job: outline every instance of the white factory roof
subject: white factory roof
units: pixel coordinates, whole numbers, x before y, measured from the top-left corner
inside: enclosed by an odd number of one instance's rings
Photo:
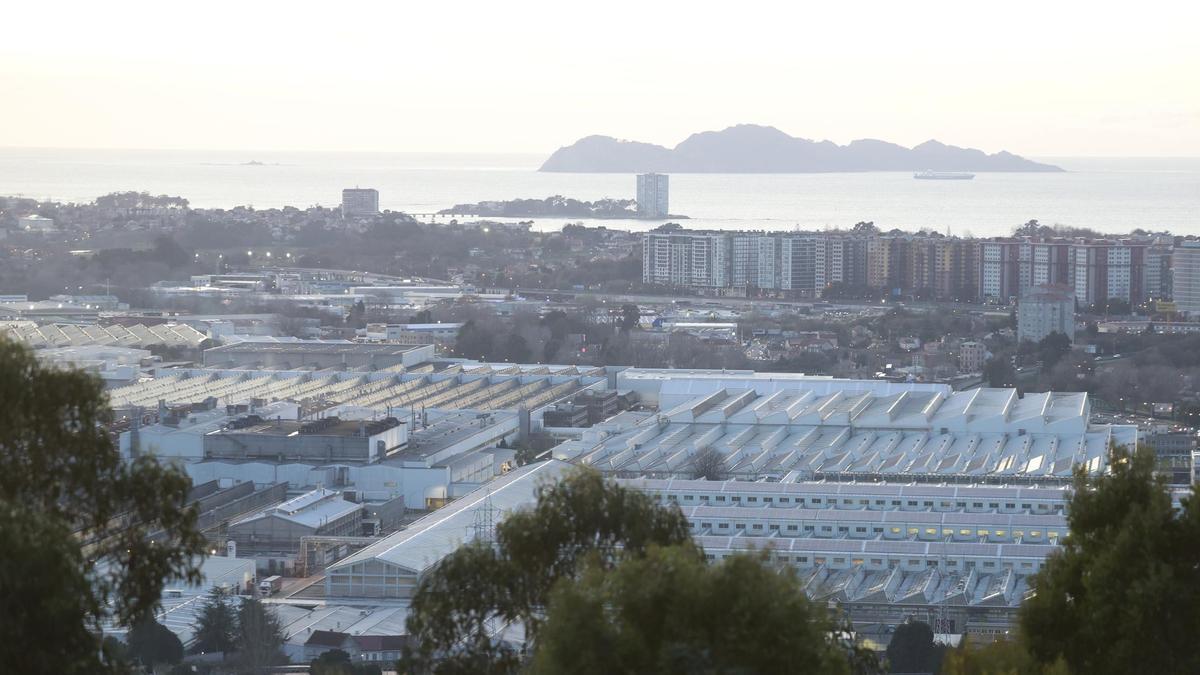
[[[279,518],[306,527],[316,529],[329,522],[338,520],[362,508],[361,505],[345,500],[339,492],[323,488],[319,488],[236,521],[231,525],[235,526],[269,518]]]
[[[7,327],[9,337],[34,348],[55,347],[75,347],[99,345],[141,348],[156,345],[197,348],[207,336],[184,324],[158,324],[150,326],[139,324],[127,327],[115,324],[110,326],[62,324],[47,324],[40,326],[21,325]]]
[[[557,448],[555,457],[577,461],[611,472],[667,476],[689,472],[692,456],[708,447],[722,454],[731,476],[791,481],[826,477],[907,480],[953,476],[988,482],[1029,479],[1068,481],[1076,464],[1095,474],[1103,468],[1110,442],[1131,446],[1137,443],[1136,426],[1088,425],[1090,409],[1086,393],[1031,393],[1020,399],[1012,389],[980,389],[955,393],[896,385],[898,390],[855,389],[834,380],[841,388],[830,391],[819,382],[777,389],[723,387],[695,395],[653,417],[630,425],[617,421],[601,424]],[[703,392],[710,380],[684,378],[677,382],[664,382],[660,400],[667,402],[668,390],[693,387]]]
[[[422,518],[406,528],[330,566],[328,572],[353,564],[375,559],[420,574],[435,565],[463,544],[474,538],[474,528],[479,510],[489,506],[497,511],[497,521],[505,514],[534,504],[536,487],[560,479],[571,466],[563,462],[551,460],[522,467],[492,481]]]

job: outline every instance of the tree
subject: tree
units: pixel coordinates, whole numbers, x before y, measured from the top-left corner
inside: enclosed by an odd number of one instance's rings
[[[1011,363],[1010,355],[1001,353],[995,355],[986,362],[983,369],[983,377],[990,387],[1011,387],[1016,385],[1016,372]]]
[[[101,647],[101,623],[109,619],[120,625],[135,625],[151,614],[166,582],[200,580],[197,564],[206,542],[195,526],[195,512],[185,507],[190,481],[178,471],[161,466],[151,457],[123,463],[103,424],[109,416],[100,380],[83,372],[43,368],[27,349],[0,338],[0,502],[0,619],[8,632],[0,644],[0,662],[14,672],[107,673],[120,667]],[[161,534],[153,541],[146,534],[156,531]]]
[[[1111,450],[1110,473],[1091,480],[1079,469],[1067,512],[1069,533],[1060,551],[1051,555],[1033,581],[1035,595],[1026,601],[1020,612],[1021,634],[1034,660],[1045,665],[1062,658],[1073,673],[1200,672],[1200,652],[1192,644],[1200,630],[1200,514],[1195,497],[1186,497],[1177,511],[1163,482],[1154,475],[1155,462],[1152,450],[1143,447],[1132,453],[1121,447]]]
[[[220,588],[214,587],[210,592],[199,617],[192,652],[208,652],[231,653],[238,645],[238,616],[231,604],[230,599]]]
[[[1023,646],[1020,640],[1003,639],[978,647],[971,644],[969,638],[964,636],[958,647],[945,651],[941,669],[941,675],[1068,675],[1069,671],[1061,660],[1050,665],[1043,665],[1036,663]]]
[[[349,654],[343,650],[333,649],[325,652],[310,662],[309,669],[310,675],[382,675],[382,670],[378,664],[353,664]]]
[[[652,547],[644,557],[623,560],[614,568],[588,563],[578,579],[565,577],[554,587],[532,662],[531,673],[781,673],[786,672],[849,673],[849,666],[840,646],[829,639],[833,627],[824,610],[809,603],[793,571],[780,572],[769,566],[763,558],[738,554],[711,566],[690,547]]]
[[[1070,337],[1055,330],[1038,342],[1038,354],[1041,361],[1043,370],[1048,370],[1052,368],[1066,355],[1070,352],[1071,344]]]
[[[718,451],[710,447],[705,447],[696,453],[692,458],[692,478],[717,481],[726,479],[728,471],[724,456]]]
[[[153,618],[149,617],[130,628],[127,639],[129,656],[139,661],[147,667],[152,667],[159,664],[175,665],[183,659],[183,645],[175,634]]]
[[[890,671],[896,673],[911,673],[924,672],[935,673],[939,671],[944,647],[934,642],[934,634],[929,624],[921,621],[908,620],[897,627],[887,648],[887,657]]]
[[[518,655],[503,644],[492,640],[494,629],[509,623],[522,623],[530,640],[536,640],[541,612],[557,579],[575,576],[581,559],[593,555],[599,564],[614,565],[620,558],[642,556],[651,544],[692,546],[686,520],[678,509],[658,506],[648,495],[621,487],[592,470],[578,469],[556,483],[538,487],[535,507],[513,513],[497,527],[495,547],[479,543],[458,548],[422,579],[414,595],[407,625],[415,649],[407,648],[401,669],[414,672],[511,672],[518,666]]]
[[[243,672],[256,673],[266,672],[270,667],[286,663],[287,659],[282,650],[284,638],[278,618],[261,601],[252,598],[244,599],[238,611],[237,660]]]
[[[639,325],[640,317],[641,316],[639,307],[635,304],[623,304],[621,307],[621,320],[620,325],[623,330],[627,331],[631,330]]]

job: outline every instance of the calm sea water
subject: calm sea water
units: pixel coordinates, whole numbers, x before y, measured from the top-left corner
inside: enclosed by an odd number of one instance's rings
[[[973,181],[919,181],[899,172],[759,175],[681,174],[671,175],[671,211],[692,217],[687,226],[727,229],[776,229],[844,227],[870,219],[883,228],[928,229],[980,236],[1008,234],[1013,227],[1034,218],[1043,223],[1088,227],[1105,232],[1127,232],[1136,227],[1200,235],[1200,158],[1158,159],[1040,158],[1068,169],[1062,174],[981,173]],[[634,197],[635,176],[625,174],[560,174],[536,172],[541,155],[306,153],[219,151],[81,150],[0,148],[0,194],[85,202],[108,192],[130,190],[184,196],[196,207],[337,205],[342,187],[377,187],[383,208],[414,213],[429,213],[459,203],[561,195],[582,199]],[[604,221],[610,226],[643,231],[656,224],[642,221]],[[535,222],[538,229],[558,228],[565,220],[542,219]],[[244,165],[254,159],[265,166]]]

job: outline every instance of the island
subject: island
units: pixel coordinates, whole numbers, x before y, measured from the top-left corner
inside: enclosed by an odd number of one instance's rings
[[[484,201],[473,204],[461,204],[439,211],[439,215],[465,215],[487,217],[509,217],[516,218],[539,217],[558,217],[582,219],[639,219],[636,201],[628,199],[614,199],[606,198],[591,202],[556,195],[541,199],[517,199],[505,201]],[[689,219],[685,215],[669,215],[669,219]]]
[[[991,154],[975,149],[958,147],[931,140],[910,148],[880,140],[868,139],[856,140],[844,146],[828,141],[816,141],[791,136],[773,127],[754,125],[739,125],[720,130],[694,134],[673,148],[646,143],[620,140],[606,136],[588,136],[553,153],[539,169],[546,172],[629,173],[795,173],[893,171],[996,172],[1062,172],[1060,167],[1037,162],[1003,151]]]

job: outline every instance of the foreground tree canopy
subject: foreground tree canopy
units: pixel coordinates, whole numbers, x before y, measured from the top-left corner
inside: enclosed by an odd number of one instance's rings
[[[1154,477],[1154,453],[1145,447],[1132,454],[1119,447],[1113,450],[1110,474],[1090,482],[1078,473],[1068,516],[1069,532],[1061,552],[1050,557],[1035,581],[1036,594],[1021,607],[1021,629],[1030,652],[1038,663],[1048,664],[1062,658],[1073,673],[1200,673],[1200,651],[1193,642],[1200,633],[1200,511],[1194,498],[1185,498],[1179,511],[1173,508],[1171,497],[1162,482]]]
[[[809,605],[794,576],[777,572],[758,557],[735,557],[710,568],[690,537],[686,521],[677,507],[661,507],[646,494],[626,489],[590,470],[577,470],[558,483],[540,487],[534,507],[513,514],[498,526],[495,545],[479,542],[459,548],[421,581],[412,603],[408,632],[415,646],[400,663],[401,672],[471,673],[475,672],[510,673],[528,665],[541,672],[840,672],[860,662],[868,671],[873,660],[833,639],[833,625],[823,610]],[[530,649],[523,655],[494,634],[511,625],[524,629]]]
[[[610,571],[599,565],[586,565],[580,579],[562,579],[552,594],[530,672],[537,673],[575,673],[581,675],[615,673],[849,673],[849,663],[840,647],[826,638],[834,628],[824,609],[810,604],[793,574],[778,572],[753,555],[732,556],[710,567],[692,547],[652,548],[644,557],[627,559]]]
[[[111,619],[124,626],[138,625],[151,614],[167,581],[199,581],[196,563],[206,543],[195,527],[195,513],[184,506],[191,481],[147,457],[125,464],[101,424],[109,415],[100,380],[82,372],[43,368],[29,350],[0,338],[0,504],[0,624],[5,625],[5,637],[0,642],[0,662],[10,672],[113,673],[120,665],[105,657],[99,636],[102,622]]]

